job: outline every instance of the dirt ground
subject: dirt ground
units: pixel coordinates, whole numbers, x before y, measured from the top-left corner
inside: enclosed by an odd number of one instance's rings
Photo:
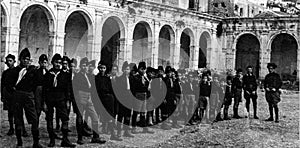
[[[264,97],[264,93],[260,92],[258,100],[258,112],[259,120],[253,119],[253,114],[251,110],[251,118],[234,119],[227,121],[218,122],[211,125],[203,125],[203,124],[191,126],[186,126],[180,129],[167,130],[167,131],[155,128],[150,129],[156,133],[154,134],[138,134],[133,138],[123,138],[123,141],[119,142],[113,141],[109,141],[109,136],[102,134],[108,141],[107,143],[101,145],[95,144],[90,144],[90,138],[86,137],[84,140],[86,144],[76,147],[168,147],[172,148],[175,147],[251,147],[277,147],[281,148],[286,147],[300,147],[299,132],[299,100],[300,102],[299,94],[282,94],[282,100],[279,104],[280,112],[280,123],[268,122],[262,121],[268,118],[269,114],[267,104]],[[7,112],[2,111],[1,120],[1,130],[0,147],[16,147],[16,136],[6,136],[9,127],[7,119]],[[41,126],[40,124],[41,143],[46,147],[49,141],[46,124],[44,113],[40,119]],[[69,134],[71,142],[76,143],[77,137],[75,125],[75,115],[71,113],[71,119],[70,128],[73,132]],[[29,147],[33,144],[31,136],[24,139],[24,147]],[[246,114],[244,105],[245,101],[244,99],[239,111],[241,116],[245,116]],[[56,146],[60,146],[60,140],[56,140]],[[30,127],[26,125],[28,133],[30,133]],[[230,111],[230,116],[232,116],[232,105]]]

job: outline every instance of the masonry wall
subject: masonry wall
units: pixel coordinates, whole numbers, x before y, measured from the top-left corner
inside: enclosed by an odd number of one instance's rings
[[[5,56],[9,53],[17,55],[23,47],[28,46],[33,53],[38,48],[44,51],[48,50],[48,55],[51,57],[55,52],[64,55],[74,56],[73,50],[80,50],[79,57],[84,55],[91,59],[100,60],[102,47],[102,33],[103,25],[107,19],[114,19],[118,24],[120,28],[124,28],[121,32],[119,40],[118,54],[117,59],[119,64],[122,64],[125,60],[130,62],[135,60],[133,58],[133,35],[136,24],[143,22],[147,25],[147,29],[151,34],[148,44],[148,48],[151,56],[151,66],[158,67],[159,32],[164,25],[171,26],[174,36],[172,43],[171,56],[173,59],[170,65],[178,68],[180,56],[180,40],[183,30],[187,29],[191,31],[191,53],[189,69],[198,69],[199,40],[202,33],[207,32],[211,41],[208,49],[209,55],[208,59],[212,61],[211,57],[218,56],[220,48],[216,35],[216,26],[221,20],[220,18],[213,16],[174,7],[170,7],[166,5],[156,5],[152,3],[144,2],[132,4],[128,6],[120,7],[114,4],[109,4],[108,1],[88,1],[88,4],[80,4],[78,0],[70,0],[66,1],[50,0],[46,2],[43,0],[34,0],[30,1],[24,0],[15,0],[13,1],[5,0],[0,3],[10,15],[7,15],[9,28],[7,36],[9,40],[6,41],[6,49]],[[41,8],[48,20],[48,27],[44,21],[38,23],[38,27],[30,26],[34,31],[24,39],[21,35],[24,29],[20,28],[21,19],[25,12],[30,8],[36,7]],[[74,24],[80,25],[76,27],[66,27],[68,18],[73,14],[80,14],[83,16],[88,28],[85,32],[85,39],[78,41],[82,27],[83,23],[74,21]],[[217,68],[218,64],[211,61],[209,67]],[[69,30],[73,31],[70,36]],[[32,57],[36,58],[37,53]],[[48,31],[42,33],[42,30]]]

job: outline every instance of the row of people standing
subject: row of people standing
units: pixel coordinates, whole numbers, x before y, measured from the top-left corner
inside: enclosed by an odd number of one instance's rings
[[[246,106],[249,115],[249,109],[250,99],[253,103],[254,113],[254,118],[258,120],[257,113],[257,85],[255,76],[252,73],[252,66],[247,67],[247,74],[242,77],[242,71],[238,69],[236,77],[227,76],[227,82],[226,87],[222,87],[219,81],[220,76],[216,74],[212,75],[209,71],[198,77],[198,73],[194,72],[187,73],[183,70],[176,70],[168,65],[165,69],[161,66],[156,69],[146,66],[145,62],[140,62],[137,67],[133,62],[129,64],[125,62],[122,67],[122,76],[116,76],[116,72],[109,74],[107,64],[101,61],[98,64],[99,73],[95,76],[93,72],[96,67],[94,60],[90,61],[86,58],[81,59],[79,65],[80,71],[76,73],[75,68],[77,64],[76,60],[65,57],[55,54],[51,60],[52,68],[48,70],[46,68],[48,61],[47,55],[41,55],[39,59],[40,67],[30,66],[30,53],[28,49],[23,49],[19,56],[20,64],[16,67],[11,66],[2,74],[1,88],[2,100],[6,100],[10,104],[10,108],[18,108],[15,110],[10,110],[14,116],[16,125],[17,145],[22,146],[21,134],[24,129],[23,108],[28,121],[32,126],[32,132],[34,143],[33,147],[40,147],[38,127],[39,123],[39,119],[42,110],[46,112],[47,129],[49,134],[50,142],[48,146],[53,147],[57,136],[53,129],[53,125],[54,107],[56,112],[56,118],[61,120],[62,124],[61,130],[63,134],[61,146],[76,147],[68,139],[68,124],[71,105],[73,106],[73,110],[76,114],[77,144],[83,144],[83,139],[85,126],[82,114],[91,117],[92,125],[92,143],[105,143],[105,140],[99,136],[99,116],[102,123],[102,132],[111,134],[110,140],[121,140],[122,124],[124,131],[123,137],[135,137],[131,134],[136,134],[138,125],[143,128],[142,133],[155,133],[149,129],[149,126],[159,126],[163,129],[177,128],[181,127],[177,122],[183,119],[186,124],[194,124],[198,122],[211,122],[212,119],[217,121],[221,120],[220,110],[224,105],[224,119],[229,119],[228,114],[229,107],[234,98],[233,112],[234,112],[233,118],[241,118],[238,114],[238,108],[239,104],[242,100],[242,89],[244,89],[244,96],[246,100]],[[277,104],[280,100],[279,90],[281,81],[271,68],[276,68],[275,64],[269,64],[270,73],[266,78],[265,85],[267,93],[266,97],[269,104],[270,114],[269,121],[273,120],[273,111],[271,115],[271,109],[275,108],[276,120],[278,123],[278,108]],[[7,65],[13,65],[9,60],[15,61],[14,56],[10,55],[6,57]],[[118,71],[118,66],[113,66],[112,71]],[[172,124],[170,127],[168,119],[171,119]],[[273,101],[275,97],[278,101]],[[114,124],[117,119],[117,125]]]

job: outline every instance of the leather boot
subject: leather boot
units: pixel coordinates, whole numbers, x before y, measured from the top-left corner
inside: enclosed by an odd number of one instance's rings
[[[48,145],[48,147],[54,147],[55,145],[55,139],[54,132],[50,132],[49,134],[50,142]]]
[[[23,145],[22,138],[21,133],[22,135],[22,130],[21,129],[17,129],[16,127],[16,134],[17,142],[17,146],[18,146],[22,147]]]
[[[33,148],[44,148],[42,147],[44,146],[40,145],[39,140],[39,131],[38,130],[36,131],[32,131],[33,139]]]
[[[110,131],[111,135],[110,140],[121,141],[122,141],[122,139],[118,137],[115,133],[114,128],[114,124],[112,121],[108,123],[108,130]]]
[[[269,109],[270,117],[264,121],[273,121],[274,120],[273,115],[273,108],[270,104],[269,107]]]
[[[68,132],[69,131],[65,130],[61,133],[63,133],[63,139],[61,143],[61,147],[75,147],[77,146],[73,144],[69,141],[68,136]]]
[[[255,105],[253,105],[254,113],[254,119],[259,119],[257,115],[257,106]]]
[[[97,132],[93,131],[93,136],[91,142],[91,143],[95,143],[104,144],[106,141],[104,139],[100,139],[99,134]]]

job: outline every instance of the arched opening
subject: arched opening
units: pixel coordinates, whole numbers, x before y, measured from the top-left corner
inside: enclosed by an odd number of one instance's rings
[[[182,32],[180,40],[180,57],[179,64],[180,66],[178,67],[182,69],[189,68],[189,64],[191,53],[190,48],[191,50],[191,45],[193,45],[193,35],[191,30],[190,29],[186,29]]]
[[[53,47],[52,42],[53,38],[50,38],[50,32],[53,31],[52,21],[53,19],[49,14],[48,10],[42,6],[38,5],[32,5],[25,10],[21,17],[20,26],[19,48],[19,52],[20,51],[25,48],[29,49],[31,53],[31,58],[33,59],[32,63],[33,65],[37,65],[38,64],[38,60],[37,60],[41,54],[52,55]]]
[[[235,68],[238,69],[240,68],[244,70],[245,72],[246,67],[250,65],[253,66],[253,72],[258,79],[259,75],[259,57],[260,43],[256,36],[255,36],[251,34],[245,34],[238,38],[236,48],[236,55]]]
[[[108,66],[108,70],[110,71],[113,64],[114,64],[120,65],[118,58],[120,49],[120,45],[121,33],[124,33],[124,25],[118,22],[119,21],[121,21],[116,19],[118,18],[110,17],[105,22],[102,29],[102,40],[101,60],[105,62]]]
[[[298,47],[296,39],[292,36],[289,34],[284,33],[277,35],[272,42],[271,47],[271,62],[276,63],[276,64],[278,67],[276,70],[281,76],[283,80],[291,80],[291,81],[296,79],[296,75],[293,75],[297,69],[297,51]]]
[[[152,55],[151,44],[151,40],[152,36],[149,24],[145,22],[139,22],[135,27],[133,37],[133,41],[132,58],[132,62],[137,63],[138,63],[141,61],[145,61],[148,67],[149,66],[151,65]]]
[[[158,65],[161,65],[165,67],[166,65],[170,65],[170,62],[173,61],[174,61],[171,56],[172,54],[174,42],[175,34],[171,27],[167,25],[166,25],[162,27],[159,34],[159,44],[158,61]]]
[[[5,11],[3,6],[1,4],[1,17],[0,19],[1,23],[0,21],[1,29],[1,38],[0,36],[1,41],[1,45],[0,47],[1,49],[0,54],[1,52],[0,56],[1,54],[0,58],[3,59],[4,59],[6,55],[5,51],[6,53],[6,44],[7,28],[7,13]],[[1,68],[0,66],[1,72],[0,70],[1,74],[3,69],[4,70],[5,65],[2,61],[1,63]]]
[[[199,45],[199,53],[198,64],[198,68],[205,68],[207,65],[207,51],[209,47],[210,49],[211,43],[211,38],[208,32],[204,32],[204,34],[203,32],[200,38]]]
[[[64,49],[64,55],[74,58],[81,59],[79,58],[87,57],[89,52],[88,47],[88,37],[90,33],[88,32],[92,29],[90,28],[89,27],[90,21],[87,16],[87,15],[80,11],[74,11],[68,18],[65,25],[65,30]]]

